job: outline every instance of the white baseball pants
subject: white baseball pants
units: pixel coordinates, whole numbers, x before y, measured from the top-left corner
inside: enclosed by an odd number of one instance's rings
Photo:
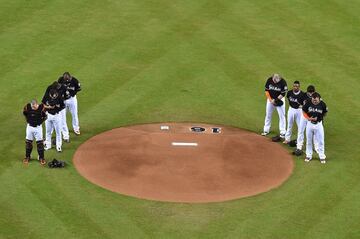
[[[69,99],[64,101],[66,108],[66,110],[69,110],[72,116],[72,126],[74,131],[78,131],[80,129],[78,115],[78,104],[76,95],[73,97],[69,98]],[[65,123],[66,121],[66,112],[65,114]]]
[[[301,112],[300,122],[300,126],[298,126],[297,144],[297,149],[302,150],[304,142],[304,138],[305,130],[308,124],[311,124],[303,115]],[[316,138],[314,136],[313,141],[315,146],[315,150],[318,151],[318,143]]]
[[[300,125],[300,120],[302,116],[302,110],[301,108],[297,109],[290,107],[289,106],[287,117],[287,130],[285,135],[285,139],[286,141],[290,141],[291,140],[292,130],[294,123],[294,121],[299,129]]]
[[[61,149],[62,143],[61,131],[62,119],[60,111],[58,114],[53,115],[49,113],[47,115],[47,119],[45,122],[46,133],[46,137],[45,144],[47,148],[51,148],[52,144],[51,140],[52,132],[55,128],[56,140],[56,147],[58,148],[60,147]]]
[[[26,132],[26,140],[34,141],[32,140],[36,139],[34,140],[39,141],[43,140],[43,132],[42,125],[36,126],[38,127],[33,127],[28,124],[27,123]]]
[[[266,112],[264,128],[264,132],[270,132],[272,116],[272,114],[275,108],[277,110],[279,117],[279,126],[280,134],[285,135],[286,131],[286,127],[285,108],[285,100],[283,97],[282,99],[284,103],[282,106],[279,106],[277,107],[272,104],[269,99],[267,99],[266,108]]]
[[[69,132],[66,119],[66,108],[63,109],[63,110],[59,112],[59,113],[61,117],[61,129],[62,135],[64,140],[68,140],[69,138]]]
[[[316,123],[318,124],[313,124],[310,122],[308,122],[306,128],[306,135],[307,139],[306,148],[306,157],[310,159],[312,159],[313,149],[313,143],[317,142],[317,148],[316,150],[319,156],[320,160],[326,159],[325,150],[324,134],[324,130],[322,122]],[[313,138],[314,140],[316,142],[313,142]]]

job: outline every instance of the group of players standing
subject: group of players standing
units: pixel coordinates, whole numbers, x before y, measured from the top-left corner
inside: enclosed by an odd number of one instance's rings
[[[313,154],[313,148],[317,152],[321,163],[326,163],[324,136],[323,120],[328,110],[326,105],[319,93],[315,91],[315,87],[313,85],[309,85],[306,92],[301,91],[299,81],[295,81],[291,90],[288,91],[286,81],[279,74],[275,74],[267,79],[265,86],[265,93],[267,98],[265,122],[262,134],[264,136],[269,135],[271,124],[272,114],[275,109],[277,110],[279,117],[279,128],[280,132],[279,139],[283,140],[283,144],[289,144],[291,140],[292,130],[295,122],[297,126],[298,130],[296,142],[296,149],[293,153],[298,156],[301,156],[304,142],[304,131],[306,135],[306,155],[305,162],[311,162]],[[289,106],[287,117],[287,129],[286,127],[285,104],[285,98],[288,98]]]
[[[81,89],[79,81],[68,72],[65,72],[58,80],[53,82],[46,90],[41,103],[34,99],[24,107],[23,112],[27,122],[26,133],[26,150],[25,157],[23,161],[26,165],[28,163],[31,157],[31,153],[33,148],[33,142],[35,139],[37,147],[39,164],[45,165],[46,163],[44,155],[44,151],[52,148],[52,137],[53,131],[55,131],[56,137],[56,149],[58,152],[62,152],[62,139],[66,142],[70,142],[70,136],[66,118],[67,109],[72,114],[72,124],[73,130],[76,135],[80,135],[80,129],[78,115],[78,104],[76,95]],[[43,138],[43,132],[42,125],[45,121],[46,137],[44,142]]]

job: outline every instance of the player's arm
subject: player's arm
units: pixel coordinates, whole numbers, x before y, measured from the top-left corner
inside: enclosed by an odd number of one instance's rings
[[[309,113],[308,110],[309,107],[306,103],[302,109],[302,111],[304,118],[310,121],[315,120],[311,117],[310,117],[308,113]]]
[[[79,81],[74,77],[73,78],[75,87],[75,91],[77,92],[81,91],[81,85]]]
[[[265,85],[265,94],[266,98],[270,101],[274,101],[273,100],[270,95],[269,89],[270,81],[271,78],[268,78]]]
[[[328,109],[328,108],[325,102],[321,101],[323,102],[323,109],[324,107],[323,112],[323,118],[327,115]]]
[[[23,109],[23,115],[26,117],[28,113],[27,109],[27,105],[25,105]]]
[[[284,83],[282,87],[282,89],[280,95],[278,97],[278,99],[282,100],[281,99],[286,96],[288,90],[286,81],[283,79],[282,79]]]
[[[48,98],[49,93],[50,89],[48,88],[50,88],[49,86],[46,90],[44,95],[42,99],[42,103],[45,105]]]

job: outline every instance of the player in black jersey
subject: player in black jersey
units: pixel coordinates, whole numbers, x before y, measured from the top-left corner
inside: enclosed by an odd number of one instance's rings
[[[72,116],[72,122],[73,130],[76,135],[80,135],[80,128],[78,116],[78,108],[77,93],[81,90],[81,86],[78,80],[74,77],[68,72],[65,72],[57,81],[65,87],[65,93],[64,97],[66,109],[67,110],[69,110]],[[64,125],[63,130],[67,130],[67,135],[69,135],[67,126]],[[66,110],[64,114],[64,116],[63,114],[65,125],[66,123]]]
[[[33,146],[33,140],[36,140],[38,155],[39,155],[38,159],[42,165],[45,165],[46,163],[44,156],[44,148],[43,137],[42,124],[46,118],[46,107],[42,104],[38,104],[37,100],[33,99],[30,103],[26,104],[23,110],[23,114],[25,117],[27,122],[26,133],[26,150],[25,157],[23,161],[26,165],[30,159]]]
[[[302,116],[302,113],[301,106],[303,102],[304,95],[305,93],[304,92],[300,90],[300,82],[296,80],[293,84],[293,89],[287,92],[287,98],[289,103],[289,107],[287,117],[287,130],[285,136],[285,141],[282,142],[286,144],[290,143],[292,132],[292,128],[295,120],[298,129],[300,125],[300,120]]]
[[[285,97],[287,90],[287,84],[285,80],[278,74],[274,74],[274,75],[267,79],[265,86],[265,93],[267,98],[266,109],[266,113],[264,126],[262,135],[266,135],[269,134],[271,125],[272,115],[275,108],[278,112],[279,118],[279,122],[280,138],[285,138],[286,129],[285,106]]]
[[[62,91],[57,87],[50,87],[48,92],[47,90],[42,101],[46,105],[53,107],[48,110],[47,119],[45,122],[46,131],[45,150],[51,149],[52,144],[51,140],[51,136],[54,129],[56,134],[56,150],[61,153],[62,149],[62,142],[61,131],[62,119],[60,113],[65,107],[64,102],[62,95]],[[56,86],[57,82],[52,85]]]
[[[306,126],[308,121],[304,118],[303,113],[300,118],[300,125],[298,128],[297,141],[296,150],[292,153],[297,156],[303,155],[302,154],[302,149],[304,142],[304,137]],[[313,85],[309,85],[307,88],[307,91],[302,95],[301,102],[301,108],[310,100],[312,95],[315,91],[315,87]],[[316,140],[314,140],[314,141],[317,146]]]
[[[303,108],[303,112],[304,116],[309,122],[306,127],[306,135],[307,139],[306,148],[306,156],[305,161],[310,162],[312,158],[313,150],[313,139],[315,139],[318,144],[318,148],[317,150],[321,163],[326,163],[324,136],[324,130],[322,122],[324,118],[328,111],[327,105],[320,99],[320,95],[316,92],[312,94],[311,100],[307,101]]]

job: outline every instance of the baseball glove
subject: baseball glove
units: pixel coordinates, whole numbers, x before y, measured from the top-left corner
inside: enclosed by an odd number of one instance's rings
[[[296,138],[295,140],[292,140],[287,144],[291,147],[296,147],[297,143],[297,142]]]
[[[283,101],[277,98],[276,97],[274,104],[274,105],[278,107],[278,106],[282,106],[283,105]]]
[[[280,135],[276,135],[278,136],[275,136],[271,138],[272,140],[272,142],[280,142],[281,140],[281,139]]]

